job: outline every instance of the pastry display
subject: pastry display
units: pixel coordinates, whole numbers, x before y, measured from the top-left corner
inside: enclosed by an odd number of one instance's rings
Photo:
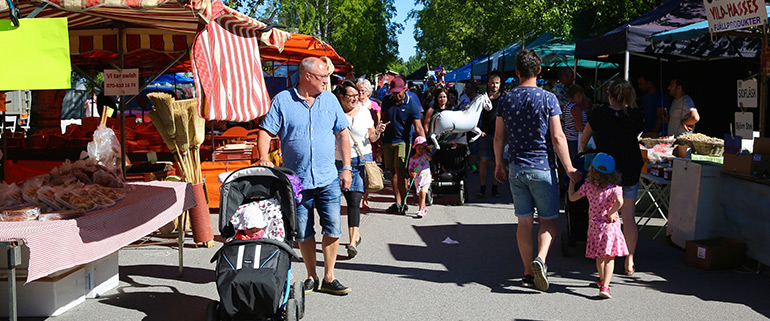
[[[46,174],[40,175],[18,184],[0,184],[0,221],[14,221],[33,220],[38,218],[38,214],[49,214],[41,216],[41,220],[51,220],[76,218],[91,210],[109,208],[125,197],[130,186],[125,184],[119,168],[112,168],[99,164],[93,160],[79,160],[75,162],[66,161]]]
[[[40,208],[35,206],[17,206],[5,209],[4,209],[0,215],[0,221],[10,222],[13,221],[23,221],[36,220],[40,213]]]
[[[40,214],[38,217],[38,221],[49,221],[60,220],[73,219],[85,215],[85,212],[81,210],[66,210],[62,211],[58,211],[47,213]]]

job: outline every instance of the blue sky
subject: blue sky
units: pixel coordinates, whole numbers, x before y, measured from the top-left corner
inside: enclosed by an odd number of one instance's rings
[[[396,22],[404,24],[404,29],[398,37],[399,49],[399,56],[405,61],[414,55],[416,42],[414,38],[414,20],[412,19],[406,22],[405,21],[410,10],[422,8],[423,5],[415,6],[414,0],[395,0],[395,6],[397,11]]]

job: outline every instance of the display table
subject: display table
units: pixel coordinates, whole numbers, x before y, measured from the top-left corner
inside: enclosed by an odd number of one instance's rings
[[[665,227],[668,221],[667,217],[669,205],[669,200],[671,181],[647,173],[643,173],[640,178],[641,192],[636,200],[635,205],[639,204],[645,197],[649,197],[651,203],[639,218],[637,221],[637,226],[644,220],[646,221],[639,227],[639,231],[646,227],[652,217],[656,212],[663,218],[666,223],[659,230],[652,239],[656,238]]]
[[[22,262],[19,269],[26,272],[26,283],[40,279],[55,272],[80,266],[106,257],[142,237],[153,232],[196,205],[191,184],[178,182],[150,182],[148,183],[130,183],[135,188],[114,206],[108,209],[89,212],[85,216],[72,220],[50,221],[0,222],[0,242],[21,242],[29,249],[29,259]],[[15,282],[15,278],[9,278],[9,283]]]

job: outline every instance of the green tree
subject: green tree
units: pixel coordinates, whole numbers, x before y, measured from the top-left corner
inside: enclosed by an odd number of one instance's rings
[[[529,41],[545,32],[581,38],[596,36],[612,29],[654,8],[661,1],[657,0],[485,0],[464,1],[443,0],[415,0],[415,4],[421,4],[423,9],[410,11],[410,17],[415,19],[415,38],[417,42],[417,49],[430,63],[455,67],[460,66],[481,54],[494,52],[523,39]]]
[[[355,67],[358,74],[372,74],[383,70],[383,66],[387,66],[396,60],[398,44],[396,38],[403,28],[400,24],[393,22],[396,13],[393,0],[285,0],[280,2],[278,18],[279,23],[286,26],[288,30],[306,34],[311,34],[328,43],[343,57]]]

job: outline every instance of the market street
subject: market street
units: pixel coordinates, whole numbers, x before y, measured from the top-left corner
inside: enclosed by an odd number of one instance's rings
[[[557,238],[548,259],[551,286],[547,293],[519,286],[523,270],[515,243],[515,221],[510,204],[492,204],[496,199],[490,197],[480,200],[472,199],[464,206],[441,205],[452,199],[437,199],[425,219],[402,216],[370,212],[362,217],[361,227],[362,239],[358,256],[350,261],[345,255],[347,236],[345,223],[335,276],[354,291],[348,296],[338,297],[318,292],[308,294],[305,320],[586,320],[597,318],[597,312],[613,319],[644,320],[757,320],[770,318],[770,309],[765,292],[770,288],[770,278],[742,270],[703,271],[684,264],[684,251],[666,243],[664,236],[651,240],[658,226],[649,226],[640,233],[636,274],[629,277],[616,272],[612,285],[613,299],[598,300],[598,290],[591,284],[597,277],[594,261],[583,258],[584,245],[571,249],[569,257],[562,257]],[[185,248],[185,278],[177,279],[177,253],[174,247],[123,248],[120,252],[120,285],[99,298],[89,300],[58,317],[48,320],[204,320],[207,303],[218,298],[214,281],[214,266],[209,260],[221,243],[213,249]],[[391,201],[386,190],[371,197],[373,207],[384,209]],[[304,265],[295,261],[292,274],[301,281],[306,277]],[[441,244],[447,236],[460,243],[456,245]],[[563,231],[566,220],[560,216],[559,232]],[[510,200],[510,192],[503,188],[503,200]],[[475,186],[478,175],[471,175],[471,186]],[[623,259],[619,258],[617,271],[621,272]],[[212,215],[212,223],[216,227],[216,215]]]

